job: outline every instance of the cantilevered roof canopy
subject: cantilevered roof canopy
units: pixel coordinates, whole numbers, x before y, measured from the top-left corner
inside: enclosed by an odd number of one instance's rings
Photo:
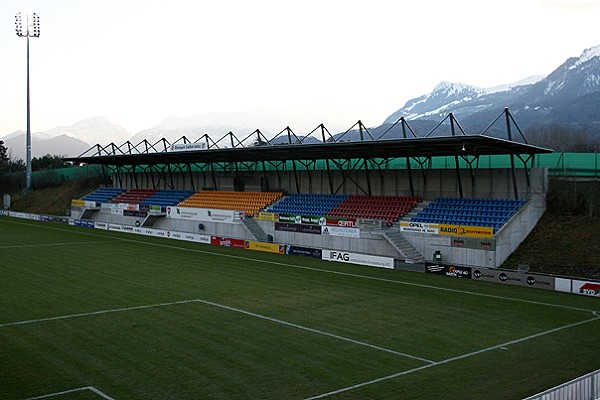
[[[459,156],[471,156],[509,154],[531,155],[552,152],[552,150],[540,147],[482,135],[460,135],[454,136],[396,139],[385,139],[364,141],[269,145],[229,148],[218,148],[190,151],[166,151],[149,153],[98,155],[86,155],[64,159],[72,162],[115,166],[138,165],[213,163],[300,160],[343,159],[362,159],[412,157]]]

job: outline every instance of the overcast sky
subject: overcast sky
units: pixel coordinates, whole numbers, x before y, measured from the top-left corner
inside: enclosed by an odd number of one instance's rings
[[[504,0],[500,1],[464,0],[422,0],[416,1],[350,0],[207,0],[1,0],[0,5],[0,137],[26,127],[26,39],[15,36],[14,15],[18,12],[37,12],[41,19],[41,37],[31,39],[32,130],[38,132],[94,116],[103,116],[134,133],[153,126],[168,116],[190,116],[216,111],[248,111],[261,107],[282,108],[314,104],[324,107],[342,105],[359,110],[351,122],[361,119],[369,126],[376,126],[410,99],[429,92],[442,80],[487,87],[514,82],[532,75],[548,74],[569,57],[580,55],[584,49],[600,44],[600,0]]]

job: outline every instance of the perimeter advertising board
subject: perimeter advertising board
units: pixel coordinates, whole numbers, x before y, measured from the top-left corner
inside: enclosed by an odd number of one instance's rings
[[[245,248],[251,250],[283,254],[285,253],[285,245],[274,243],[268,243],[253,241],[245,241]]]
[[[23,219],[26,219],[39,221],[40,219],[40,215],[36,214],[27,213],[11,211],[10,210],[9,215],[12,217]]]
[[[442,275],[450,277],[471,279],[472,275],[472,268],[468,267],[449,265],[431,263],[427,263],[425,267],[425,272],[431,274]]]
[[[322,250],[322,259],[324,260],[345,263],[358,264],[376,267],[394,269],[394,259],[390,257],[375,256],[371,255],[356,253],[352,253],[344,251],[330,250]]]
[[[321,259],[322,257],[322,250],[320,249],[297,246],[287,245],[285,247],[285,254],[290,255],[295,255],[311,257]]]
[[[472,270],[472,279],[477,280],[515,285],[519,286],[532,287],[542,289],[554,290],[555,286],[555,278],[548,276],[532,274],[523,274],[511,271],[505,271],[482,268],[478,268]]]
[[[210,244],[215,245],[227,247],[240,248],[245,248],[246,246],[245,240],[239,239],[226,238],[214,236],[211,236],[210,243]]]
[[[600,282],[593,282],[577,280],[572,280],[572,293],[596,297],[600,297]]]

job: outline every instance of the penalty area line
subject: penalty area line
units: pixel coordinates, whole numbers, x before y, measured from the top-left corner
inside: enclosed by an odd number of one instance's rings
[[[33,397],[26,399],[27,400],[36,400],[49,398],[77,392],[84,391],[90,391],[94,393],[102,398],[106,400],[116,400],[99,390],[94,387],[90,386],[85,386],[87,387],[82,387],[68,390],[54,393]]]
[[[187,300],[146,305],[130,307],[96,311],[84,313],[80,313],[60,316],[36,319],[12,322],[0,324],[0,328],[14,326],[24,325],[37,323],[82,317],[129,311],[176,305],[191,303],[198,301],[194,299],[195,300]]]
[[[272,322],[328,337],[385,352],[399,356],[416,360],[429,364],[436,364],[431,360],[410,354],[397,351],[354,339],[293,323],[236,308],[202,299],[193,299],[180,301],[130,307],[96,311],[85,313],[81,313],[52,317],[12,322],[0,324],[0,328],[32,324],[51,321],[114,313],[177,305],[197,303],[208,305],[226,310],[235,312]]]
[[[517,339],[476,351],[447,359],[427,365],[389,375],[343,388],[311,397],[306,398],[303,400],[312,400],[319,399],[356,389],[398,377],[406,375],[426,369],[449,363],[455,361],[464,359],[501,348],[520,343],[544,336],[577,326],[600,320],[600,317],[595,312],[592,314],[596,317],[562,326]]]
[[[357,340],[331,333],[316,329],[293,323],[277,319],[259,314],[236,308],[204,300],[198,299],[197,302],[216,307],[239,313],[279,324],[310,332],[359,345],[400,356],[417,360],[429,364],[435,364],[435,362],[431,360],[413,355],[393,350]]]

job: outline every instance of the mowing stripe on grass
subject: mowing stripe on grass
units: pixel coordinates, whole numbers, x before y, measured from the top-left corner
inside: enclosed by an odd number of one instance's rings
[[[79,245],[92,244],[105,243],[119,241],[119,239],[107,239],[109,240],[95,241],[73,242],[46,243],[42,244],[30,244],[12,245],[8,245],[0,246],[0,249],[21,248],[30,248],[41,247],[58,246]]]
[[[528,304],[545,306],[564,309],[587,312],[594,312],[595,310],[563,305],[516,298],[462,290],[409,282],[399,280],[375,277],[370,276],[330,270],[319,268],[303,266],[249,257],[221,253],[178,246],[126,238],[115,237],[116,240],[179,250],[205,254],[243,260],[260,262],[261,263],[314,271],[338,275],[371,280],[421,288],[482,297]],[[45,225],[40,226],[46,229],[75,233],[73,230]],[[89,232],[76,232],[79,234],[98,237],[108,237],[105,235]],[[33,224],[13,221],[4,221],[6,222],[19,225],[38,226]]]
[[[314,400],[345,392],[391,379],[416,372],[433,367],[468,358],[501,348],[520,343],[544,336],[577,326],[600,320],[600,317],[594,312],[595,317],[589,319],[566,325],[555,328],[525,337],[517,339],[462,355],[450,358],[431,364],[400,372],[379,378],[343,388],[304,399],[305,400]]]
[[[435,364],[435,362],[431,360],[405,353],[399,352],[364,342],[312,328],[281,320],[258,314],[244,310],[216,303],[205,300],[198,299],[197,302],[221,308],[272,322],[292,327],[298,329],[334,338],[340,340],[386,352],[392,354],[417,360],[430,364]]]
[[[53,393],[26,399],[27,400],[35,400],[49,398],[77,392],[89,390],[106,400],[115,400],[109,396],[97,389],[91,386],[77,388],[60,392]]]

